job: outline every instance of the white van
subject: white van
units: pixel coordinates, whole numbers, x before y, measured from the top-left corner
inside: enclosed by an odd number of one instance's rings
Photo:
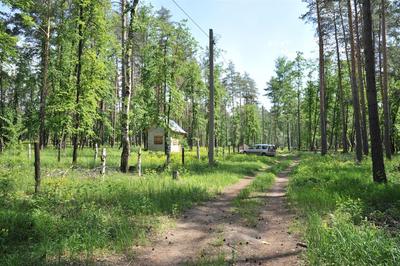
[[[255,154],[265,156],[276,156],[276,149],[275,145],[269,144],[257,144],[252,147],[245,148],[243,151],[244,154]]]

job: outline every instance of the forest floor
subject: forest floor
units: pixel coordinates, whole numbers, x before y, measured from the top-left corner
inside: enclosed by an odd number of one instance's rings
[[[187,211],[177,220],[174,228],[152,238],[151,245],[137,246],[133,249],[133,259],[110,258],[102,262],[123,265],[224,265],[230,264],[239,265],[297,265],[299,260],[298,256],[302,252],[295,235],[291,234],[290,229],[294,216],[288,207],[286,196],[286,188],[288,184],[289,175],[299,161],[286,160],[285,169],[272,178],[268,168],[264,168],[255,176],[246,176],[237,183],[226,188],[220,196],[213,200],[199,205]]]

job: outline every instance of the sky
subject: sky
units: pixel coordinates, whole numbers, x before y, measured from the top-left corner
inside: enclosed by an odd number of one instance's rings
[[[297,51],[302,51],[307,58],[317,58],[317,43],[314,26],[299,19],[300,16],[306,12],[306,5],[300,0],[174,0],[207,32],[212,27],[217,38],[217,46],[225,51],[224,56],[225,61],[233,61],[238,71],[247,71],[256,82],[260,93],[259,100],[267,109],[271,106],[267,98],[263,96],[263,90],[274,73],[275,59],[280,56],[286,56],[292,60],[295,56]],[[171,11],[174,20],[179,21],[188,17],[170,0],[143,0],[150,3],[157,9],[163,6]],[[200,45],[204,47],[208,45],[208,38],[189,20],[188,25]]]

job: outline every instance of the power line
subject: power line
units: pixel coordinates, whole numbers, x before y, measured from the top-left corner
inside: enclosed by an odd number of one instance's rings
[[[189,13],[185,11],[176,1],[177,0],[171,0],[184,14],[188,17],[201,32],[208,38],[209,38],[209,36],[205,30],[188,14]]]
[[[205,30],[191,17],[189,13],[182,8],[177,2],[176,0],[170,0],[186,15],[199,30],[208,38],[209,38],[209,36]],[[225,63],[228,65],[228,60],[226,60],[223,54],[223,52],[221,52],[220,55]]]

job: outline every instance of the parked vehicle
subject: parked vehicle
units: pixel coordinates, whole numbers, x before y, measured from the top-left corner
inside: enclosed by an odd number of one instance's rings
[[[242,152],[245,154],[255,154],[263,156],[276,156],[276,146],[271,144],[257,144],[252,147],[245,148]]]

